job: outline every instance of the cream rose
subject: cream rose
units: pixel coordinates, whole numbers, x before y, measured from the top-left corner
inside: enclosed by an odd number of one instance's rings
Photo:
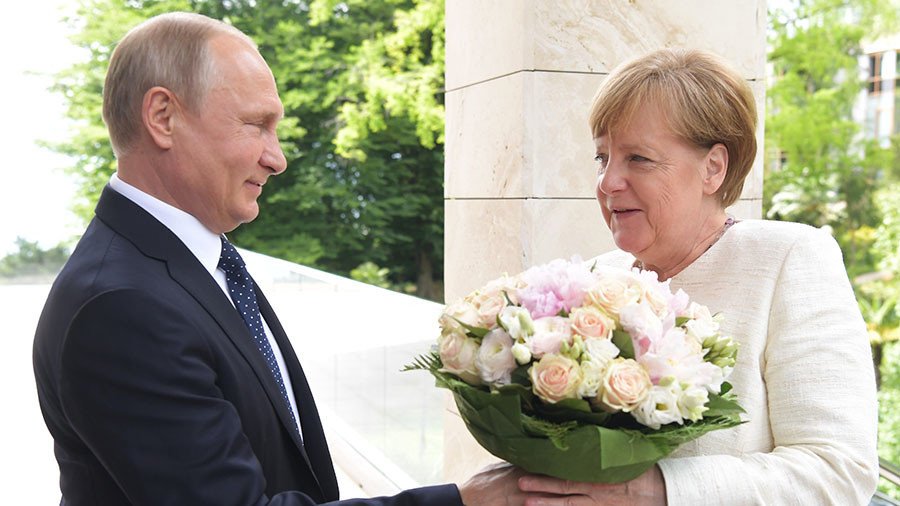
[[[478,326],[487,329],[494,329],[497,325],[497,316],[506,305],[506,300],[502,292],[494,292],[477,296],[474,300],[474,304],[478,315]]]
[[[618,315],[622,307],[639,301],[643,291],[637,279],[629,273],[622,273],[615,271],[602,271],[597,283],[588,291],[587,298],[593,304],[601,308],[614,317]]]
[[[574,332],[586,339],[592,338],[601,339],[610,339],[615,326],[614,320],[597,307],[591,306],[576,308],[569,316],[572,323],[572,328]]]
[[[567,398],[576,398],[582,378],[582,372],[578,363],[574,360],[564,356],[553,354],[548,354],[532,365],[529,370],[533,391],[539,398],[549,403],[555,403]]]
[[[481,384],[476,364],[476,359],[479,347],[475,340],[467,337],[460,332],[452,332],[442,336],[439,345],[439,353],[443,366],[442,370],[456,375],[471,385],[477,385]]]
[[[460,299],[449,305],[439,319],[439,323],[445,333],[461,330],[465,332],[460,322],[474,327],[479,325],[480,318],[477,309],[474,304],[466,300]]]
[[[636,408],[647,396],[652,386],[650,378],[646,370],[634,360],[617,358],[608,365],[603,380],[599,402],[604,409],[613,412],[619,411],[629,412]]]

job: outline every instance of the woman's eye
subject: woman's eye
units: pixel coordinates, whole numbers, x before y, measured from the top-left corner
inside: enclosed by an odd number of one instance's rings
[[[594,158],[595,162],[599,163],[598,172],[603,173],[605,170],[607,165],[608,159],[608,155],[604,154],[597,154]]]
[[[640,155],[632,154],[630,158],[631,161],[640,162],[645,162],[650,160]]]

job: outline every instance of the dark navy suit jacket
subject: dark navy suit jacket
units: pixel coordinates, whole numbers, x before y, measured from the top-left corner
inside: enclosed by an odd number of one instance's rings
[[[284,357],[297,401],[303,435],[302,444],[273,378],[244,323],[222,290],[187,247],[168,229],[140,207],[107,186],[96,208],[96,215],[51,290],[37,328],[33,358],[41,410],[54,440],[63,505],[306,505],[337,501],[338,489],[333,466],[313,397],[295,352],[265,297],[257,288],[260,309]],[[381,505],[461,505],[456,486],[447,485],[410,490],[395,497],[342,501],[338,504]]]

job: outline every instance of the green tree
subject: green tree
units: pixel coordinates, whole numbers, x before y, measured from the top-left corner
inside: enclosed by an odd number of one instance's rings
[[[899,28],[897,18],[900,9],[895,0],[793,0],[770,12],[770,62],[775,73],[767,92],[766,142],[767,146],[764,205],[767,217],[830,227],[841,246],[849,276],[854,280],[859,304],[869,330],[880,387],[879,427],[881,456],[893,462],[900,461],[895,442],[899,419],[890,401],[898,398],[897,379],[898,355],[888,342],[896,336],[900,317],[897,262],[900,231],[900,201],[896,198],[898,169],[900,144],[889,150],[863,138],[851,114],[854,102],[864,88],[859,76],[862,41]],[[887,483],[878,488],[900,498],[900,491]]]
[[[69,116],[79,124],[71,140],[54,148],[73,157],[73,170],[80,182],[79,214],[89,218],[98,195],[116,166],[100,116],[102,80],[114,45],[128,29],[152,15],[173,10],[195,11],[227,21],[252,37],[273,70],[286,111],[279,133],[289,164],[286,172],[268,183],[260,204],[260,218],[236,230],[231,238],[242,247],[343,274],[368,261],[387,267],[395,283],[416,282],[419,295],[438,299],[443,260],[442,144],[443,140],[443,3],[423,0],[368,0],[289,2],[234,0],[86,0],[70,20],[81,29],[73,41],[87,50],[90,58],[59,74],[55,88],[67,98]]]
[[[55,275],[67,260],[69,255],[68,248],[62,245],[58,245],[46,250],[41,248],[37,241],[30,241],[18,236],[15,242],[16,250],[0,259],[0,278],[16,278],[32,276]]]
[[[774,71],[774,78],[767,92],[766,142],[770,149],[766,162],[765,203],[768,217],[804,222],[812,225],[832,227],[842,248],[849,273],[853,276],[871,271],[876,261],[868,252],[871,241],[871,231],[880,218],[873,199],[874,191],[892,161],[891,151],[862,140],[859,134],[860,128],[852,116],[853,105],[864,84],[859,79],[859,62],[862,39],[896,26],[896,8],[890,0],[796,0],[770,13],[770,61]]]

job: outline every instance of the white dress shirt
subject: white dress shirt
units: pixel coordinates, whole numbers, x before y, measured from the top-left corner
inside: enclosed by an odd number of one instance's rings
[[[235,305],[229,296],[225,273],[218,266],[222,245],[220,236],[210,231],[195,217],[148,194],[123,181],[114,173],[110,179],[110,187],[145,210],[175,234],[187,247],[209,273],[220,287],[230,304]],[[265,333],[277,361],[290,404],[299,428],[300,420],[289,374],[282,354],[266,321],[262,318]]]

